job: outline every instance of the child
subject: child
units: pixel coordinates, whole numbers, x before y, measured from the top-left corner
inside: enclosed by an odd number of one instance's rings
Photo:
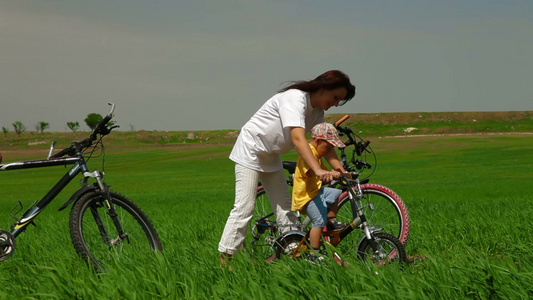
[[[292,210],[297,210],[304,214],[308,215],[312,221],[312,228],[310,232],[310,246],[314,249],[319,251],[322,228],[327,225],[328,230],[337,230],[343,228],[343,224],[335,221],[337,209],[337,200],[341,193],[341,190],[327,187],[322,187],[322,182],[309,167],[300,156],[295,172],[292,199]],[[322,169],[327,170],[322,160],[323,156],[327,159],[331,157],[337,157],[334,148],[337,147],[347,147],[339,138],[338,132],[332,124],[325,122],[316,125],[312,128],[311,133],[312,140],[309,145],[315,157]],[[308,258],[311,262],[321,260],[314,253],[311,253]],[[336,171],[331,171],[334,179],[339,178],[340,173]],[[341,167],[340,172],[346,172]]]

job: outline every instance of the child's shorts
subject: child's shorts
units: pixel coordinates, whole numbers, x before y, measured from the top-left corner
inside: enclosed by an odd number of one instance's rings
[[[323,227],[326,225],[327,213],[327,207],[336,202],[342,192],[340,189],[338,189],[327,187],[323,187],[319,190],[319,194],[312,200],[307,204],[306,212],[313,224],[312,227],[317,228]]]

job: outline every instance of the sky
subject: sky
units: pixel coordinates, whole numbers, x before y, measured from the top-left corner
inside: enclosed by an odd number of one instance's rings
[[[285,0],[197,0],[193,1],[171,0],[0,0],[0,126],[13,131],[12,122],[21,121],[31,132],[41,120],[50,124],[48,131],[69,131],[66,122],[80,122],[80,130],[89,130],[83,120],[90,113],[107,114],[109,101],[116,104],[115,119],[121,130],[169,130],[173,131],[239,129],[259,107],[289,81],[309,80],[330,69],[339,69],[349,75],[356,88],[356,97],[345,106],[330,109],[327,113],[433,112],[446,111],[533,111],[533,1],[505,0],[406,0],[402,1],[368,0]]]

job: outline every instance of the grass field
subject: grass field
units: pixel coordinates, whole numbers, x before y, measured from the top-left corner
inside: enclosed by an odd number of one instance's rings
[[[56,211],[78,187],[73,182],[36,220],[37,227],[30,226],[28,230],[17,238],[17,249],[13,257],[0,264],[0,299],[44,298],[49,299],[173,299],[316,299],[454,299],[461,298],[484,299],[533,299],[533,226],[530,219],[533,214],[532,196],[529,188],[533,181],[533,135],[374,138],[371,144],[378,157],[378,167],[371,181],[388,186],[397,192],[408,206],[411,217],[411,235],[407,248],[408,255],[419,258],[402,271],[384,268],[375,273],[363,268],[353,256],[345,254],[350,266],[338,266],[334,263],[318,266],[304,262],[283,260],[272,263],[253,261],[245,254],[237,255],[232,263],[232,271],[218,266],[217,245],[228,214],[233,204],[234,182],[233,165],[227,157],[232,144],[109,147],[106,158],[106,181],[116,190],[138,203],[152,220],[160,235],[164,250],[162,254],[141,258],[122,258],[109,266],[106,273],[96,275],[77,257],[70,241],[68,230],[68,211]],[[62,167],[0,172],[0,228],[8,229],[13,222],[8,212],[19,200],[27,207],[36,200],[67,170]],[[18,157],[36,158],[46,156],[46,150],[16,153]],[[100,159],[92,159],[89,166],[100,168]],[[294,159],[294,151],[283,158]],[[10,160],[4,152],[4,161]]]

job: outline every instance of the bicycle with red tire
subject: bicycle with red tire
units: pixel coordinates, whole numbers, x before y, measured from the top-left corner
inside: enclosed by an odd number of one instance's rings
[[[377,160],[374,152],[369,145],[371,141],[365,140],[356,134],[350,128],[340,126],[350,116],[346,115],[334,123],[341,137],[346,136],[345,148],[339,148],[341,161],[346,171],[351,172],[355,171],[358,175],[359,187],[362,196],[360,200],[361,206],[370,226],[375,230],[395,236],[405,246],[408,240],[410,231],[410,219],[407,207],[399,195],[389,188],[379,184],[369,183],[369,177],[374,173]],[[305,231],[309,224],[309,218],[305,219],[298,224],[277,224],[275,217],[267,195],[261,184],[259,184],[253,216],[247,237],[246,246],[252,254],[261,257],[271,257],[275,247],[275,243],[285,228],[298,228]],[[330,186],[342,189],[342,193],[338,200],[338,206],[337,221],[347,223],[353,220],[353,215],[350,200],[349,188],[334,181]],[[343,242],[338,245],[339,249],[346,252],[355,250],[364,238],[359,235],[352,234],[344,238]],[[287,184],[291,186],[297,162],[289,161],[284,161],[283,166],[288,175]],[[346,151],[347,147],[353,147],[351,158],[348,162]],[[368,163],[369,157],[374,159],[373,164]],[[371,173],[363,177],[368,169]]]

